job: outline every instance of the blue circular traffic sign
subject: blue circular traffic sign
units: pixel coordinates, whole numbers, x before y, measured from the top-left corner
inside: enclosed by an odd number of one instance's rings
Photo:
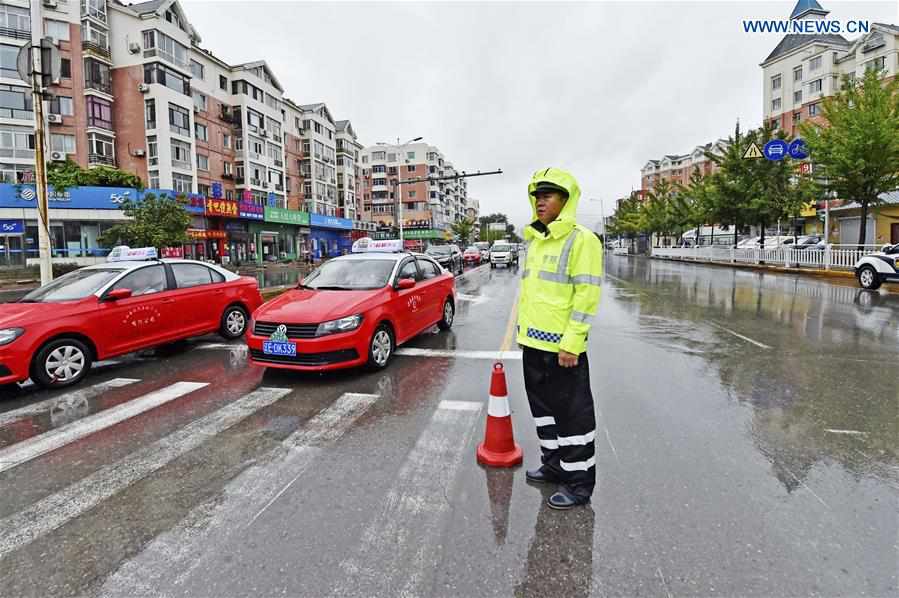
[[[789,146],[789,155],[794,159],[800,160],[808,158],[809,154],[808,148],[804,140],[800,138],[796,138]]]
[[[763,153],[766,159],[773,161],[779,161],[784,159],[789,153],[789,146],[786,141],[779,139],[775,139],[766,143],[763,149]]]

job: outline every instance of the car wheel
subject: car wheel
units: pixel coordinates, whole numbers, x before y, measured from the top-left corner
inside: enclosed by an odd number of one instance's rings
[[[392,331],[388,325],[382,323],[376,328],[369,345],[369,356],[367,365],[370,369],[379,370],[385,368],[393,354],[394,346],[394,339]]]
[[[438,326],[440,329],[445,331],[451,329],[454,319],[454,305],[451,299],[447,298],[444,303],[442,315],[442,319],[438,322]]]
[[[881,286],[882,281],[880,276],[872,266],[868,265],[863,265],[858,272],[858,279],[861,287],[870,290],[876,290]]]
[[[245,309],[240,306],[234,305],[228,307],[222,315],[219,332],[221,336],[228,340],[233,340],[242,337],[246,331],[248,319]]]
[[[80,381],[90,369],[92,364],[92,356],[91,351],[82,341],[71,338],[62,338],[46,344],[36,354],[32,365],[31,378],[37,384],[45,388],[58,388],[73,385]]]

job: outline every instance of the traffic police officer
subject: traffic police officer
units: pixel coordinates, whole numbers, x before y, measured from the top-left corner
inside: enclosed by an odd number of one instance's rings
[[[579,186],[571,173],[555,168],[546,168],[535,173],[529,185],[529,196],[533,212],[533,222],[524,229],[528,250],[522,276],[518,313],[517,343],[523,347],[523,365],[526,391],[542,451],[542,466],[526,473],[530,482],[559,484],[558,489],[547,501],[550,507],[562,510],[588,503],[595,485],[595,418],[586,351],[587,336],[600,299],[602,268],[602,245],[592,231],[576,223],[576,211],[580,194]]]

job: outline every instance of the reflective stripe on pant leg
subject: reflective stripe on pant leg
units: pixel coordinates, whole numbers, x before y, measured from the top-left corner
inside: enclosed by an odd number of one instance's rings
[[[557,425],[557,440],[559,444],[559,466],[563,473],[562,481],[570,491],[583,496],[591,496],[595,485],[595,415],[592,395],[589,382],[589,364],[586,353],[579,356],[578,365],[574,368],[557,368],[552,372],[550,384],[559,397],[554,414]]]
[[[552,388],[547,384],[549,378],[545,364],[548,353],[527,347],[523,347],[523,366],[526,392],[530,409],[535,423],[537,435],[541,448],[541,463],[555,473],[561,474],[558,463],[560,457],[557,436],[557,425],[551,409]]]

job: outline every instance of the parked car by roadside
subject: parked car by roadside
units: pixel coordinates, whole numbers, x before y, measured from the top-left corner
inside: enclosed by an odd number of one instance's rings
[[[458,275],[463,273],[464,269],[462,252],[456,244],[449,244],[447,245],[431,245],[426,251],[426,255],[435,259],[443,268],[452,273]]]
[[[884,282],[893,281],[899,282],[899,244],[885,245],[879,252],[865,256],[855,264],[854,271],[862,288],[870,290],[877,290]]]

